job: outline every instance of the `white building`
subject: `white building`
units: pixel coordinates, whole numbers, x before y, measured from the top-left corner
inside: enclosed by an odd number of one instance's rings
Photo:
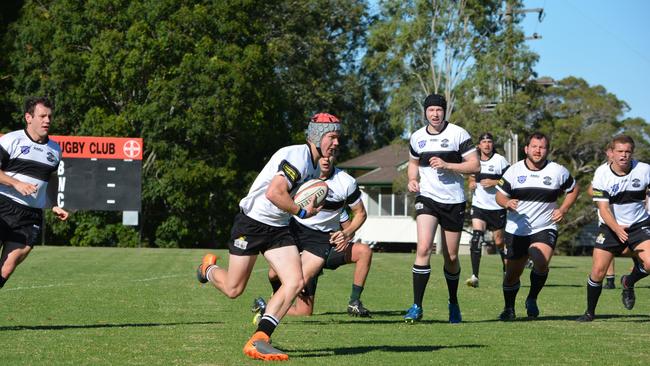
[[[356,238],[368,243],[378,245],[389,245],[394,248],[400,245],[415,249],[417,238],[414,203],[415,195],[406,192],[406,169],[409,157],[408,144],[404,142],[392,144],[350,160],[337,164],[339,168],[343,169],[355,177],[362,192],[362,199],[366,207],[368,214],[367,220],[357,233]],[[465,254],[469,253],[469,241],[472,235],[463,231],[460,253]],[[439,244],[439,229],[435,241]],[[405,187],[394,191],[393,187]]]

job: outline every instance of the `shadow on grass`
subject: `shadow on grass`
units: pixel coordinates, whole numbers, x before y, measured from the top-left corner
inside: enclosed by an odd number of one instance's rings
[[[199,325],[218,324],[222,324],[222,322],[174,322],[172,323],[136,323],[110,324],[98,324],[76,325],[39,325],[29,326],[25,325],[5,326],[0,326],[0,332],[4,331],[41,330],[55,330],[78,329],[112,328],[149,327],[161,327],[183,325]]]
[[[307,350],[291,350],[283,349],[292,352],[292,357],[299,358],[328,357],[335,355],[351,355],[364,354],[376,351],[401,353],[406,352],[428,352],[437,351],[445,349],[471,349],[473,348],[478,349],[488,347],[484,345],[469,344],[465,345],[443,346],[428,345],[416,346],[404,345],[406,346],[390,346],[386,345],[370,346],[345,347],[337,348],[322,348]]]
[[[617,314],[597,314],[595,321],[612,319],[614,320],[628,322],[650,322],[650,315],[636,314],[625,315]],[[540,316],[536,318],[529,318],[525,316],[518,317],[514,320],[509,322],[530,322],[553,321],[568,321],[576,323],[576,319],[583,314],[576,314],[574,315],[558,315]],[[501,323],[508,323],[495,318],[495,319],[475,321],[468,321],[463,323],[488,323],[492,322]]]

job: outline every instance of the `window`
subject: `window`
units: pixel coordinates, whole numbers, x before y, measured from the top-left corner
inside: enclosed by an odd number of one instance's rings
[[[401,193],[393,194],[391,188],[385,187],[381,188],[377,187],[363,187],[363,191],[367,199],[365,202],[367,211],[369,216],[414,216],[415,212],[414,205],[415,195],[410,193]]]

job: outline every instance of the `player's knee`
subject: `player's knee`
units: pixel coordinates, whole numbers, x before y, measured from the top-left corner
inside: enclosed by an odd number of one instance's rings
[[[299,295],[304,288],[305,284],[304,280],[300,277],[293,280],[289,280],[285,282],[283,282],[282,286],[286,292],[288,294],[293,298]]]
[[[590,277],[593,281],[600,282],[603,280],[606,275],[606,267],[605,269],[599,268],[593,268],[590,274]]]
[[[484,232],[479,230],[474,230],[472,234],[472,237],[470,241],[470,251],[476,253],[480,253],[481,249],[481,245],[482,239],[484,235]]]
[[[229,298],[232,299],[234,299],[238,297],[243,293],[243,288],[240,289],[239,287],[236,287],[228,289],[222,292]]]
[[[356,261],[368,261],[371,259],[372,255],[372,250],[369,246],[364,244],[359,244],[357,250],[357,254],[358,260]]]

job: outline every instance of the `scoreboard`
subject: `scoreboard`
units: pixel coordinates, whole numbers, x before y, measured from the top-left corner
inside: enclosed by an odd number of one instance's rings
[[[141,138],[95,137],[81,136],[60,136],[52,135],[48,137],[58,143],[62,151],[62,156],[56,176],[52,177],[57,181],[48,185],[48,194],[54,204],[66,209],[77,210],[127,211],[141,211],[141,185],[143,142]]]

